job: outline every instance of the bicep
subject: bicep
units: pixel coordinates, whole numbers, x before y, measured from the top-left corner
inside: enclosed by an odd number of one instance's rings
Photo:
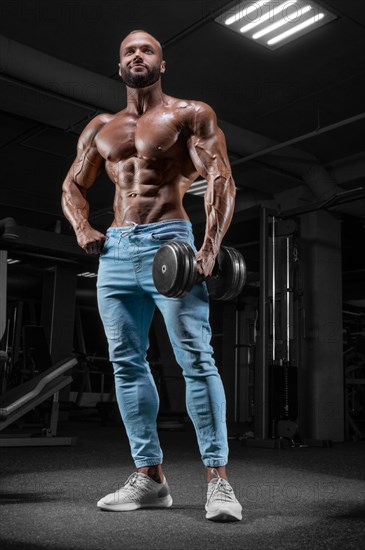
[[[188,147],[191,159],[200,175],[206,178],[210,176],[222,176],[227,177],[231,174],[231,170],[227,152],[225,137],[223,132],[218,126],[214,110],[205,108],[194,117],[192,132],[188,139]]]
[[[103,159],[95,147],[91,146],[89,147],[78,147],[77,155],[70,169],[69,174],[72,179],[79,187],[87,189],[93,184],[101,169],[103,163]]]
[[[86,191],[94,182],[100,172],[104,160],[98,151],[95,142],[95,137],[99,126],[95,123],[87,126],[81,135],[78,141],[76,158],[70,168],[68,175],[70,180],[78,185],[79,188]]]

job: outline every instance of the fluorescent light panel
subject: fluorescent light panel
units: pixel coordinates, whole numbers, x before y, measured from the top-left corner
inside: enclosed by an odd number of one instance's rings
[[[337,18],[336,15],[316,2],[309,0],[263,0],[259,1],[245,0],[216,18],[217,22],[247,38],[251,39],[269,49],[274,50],[300,37]]]
[[[225,25],[230,25],[234,23],[247,16],[258,8],[268,3],[271,0],[261,0],[259,1],[254,3],[245,8],[240,11],[236,12],[233,16],[227,17],[229,18],[225,20]]]
[[[207,187],[207,181],[205,180],[198,180],[194,182],[193,183],[187,192],[187,193],[195,195],[202,196],[204,195]]]
[[[97,273],[89,272],[82,272],[77,274],[78,277],[89,278],[93,278],[97,277]]]
[[[256,40],[257,39],[267,34],[272,32],[277,29],[283,26],[288,24],[287,20],[283,18],[278,21],[277,22],[272,24],[253,34],[252,38]],[[312,5],[308,5],[303,8],[301,13],[303,15],[312,9]]]
[[[267,12],[257,17],[257,19],[247,24],[240,28],[240,32],[245,33],[259,25],[261,25],[270,19],[274,19],[278,14],[282,15],[283,11],[286,9],[288,3],[287,0],[283,2],[273,9],[272,10],[270,5],[266,6],[268,7]],[[295,4],[298,0],[292,0],[292,3]]]
[[[315,15],[301,23],[274,37],[267,41],[269,45],[271,45],[283,40],[287,37],[291,36],[291,35],[296,33],[303,29],[312,25],[323,19],[324,15],[323,13],[319,13]]]

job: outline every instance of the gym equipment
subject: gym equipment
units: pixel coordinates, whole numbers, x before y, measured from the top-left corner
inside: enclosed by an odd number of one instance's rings
[[[195,253],[188,243],[171,240],[160,247],[155,256],[153,264],[153,278],[155,286],[160,293],[168,297],[181,297],[190,292],[193,286],[199,279],[196,263]],[[231,247],[222,246],[218,255],[212,276],[207,280],[207,284],[210,297],[215,300],[232,300],[241,293],[246,279],[246,265],[243,257],[240,252]]]
[[[246,442],[250,446],[280,448],[284,443],[283,439],[294,436],[293,429],[297,422],[298,412],[298,396],[297,369],[300,362],[300,345],[299,322],[300,298],[298,249],[297,244],[299,229],[297,220],[282,220],[274,212],[262,207],[260,215],[260,279],[259,330],[255,369],[255,440]]]
[[[298,387],[297,376],[298,354],[298,336],[296,332],[298,311],[298,260],[297,237],[298,230],[297,223],[292,220],[281,220],[272,215],[271,220],[271,229],[269,257],[270,265],[268,298],[270,302],[271,316],[270,330],[271,342],[271,349],[269,355],[269,410],[271,426],[271,437],[289,437],[298,416]],[[278,427],[280,421],[280,431]]]
[[[23,325],[22,329],[23,355],[23,369],[21,372],[21,382],[26,381],[26,376],[31,376],[32,378],[38,374],[52,367],[52,361],[44,330],[44,327],[36,325]]]
[[[362,308],[353,306],[346,305],[347,311],[343,312],[347,335],[347,337],[344,343],[345,350],[343,355],[344,359],[345,387],[345,433],[346,439],[351,439],[354,441],[361,441],[364,437],[365,433],[364,428],[365,412],[365,336],[364,323],[365,317]]]
[[[75,444],[75,438],[59,437],[55,437],[57,428],[59,407],[58,396],[60,390],[68,385],[72,382],[72,377],[63,375],[77,363],[77,358],[71,357],[58,363],[32,379],[9,391],[0,398],[0,432],[47,399],[53,396],[52,410],[51,414],[50,427],[43,430],[43,437],[36,437],[20,435],[17,438],[12,435],[5,435],[0,438],[0,446],[70,445]]]
[[[71,387],[70,400],[75,403],[75,408],[71,413],[74,418],[79,412],[83,418],[88,411],[90,413],[94,406],[99,409],[99,405],[104,410],[116,405],[115,398],[115,391],[112,365],[107,357],[97,355],[88,353],[87,346],[92,345],[94,350],[97,343],[93,341],[93,335],[86,331],[85,322],[93,324],[94,319],[93,315],[99,316],[96,311],[87,310],[87,313],[82,312],[83,307],[77,304],[75,312],[75,342],[78,361],[78,367],[73,370],[74,383]],[[103,348],[98,347],[98,353],[103,352]],[[88,340],[84,339],[87,334]]]

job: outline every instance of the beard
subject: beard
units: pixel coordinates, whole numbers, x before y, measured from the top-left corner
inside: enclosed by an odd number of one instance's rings
[[[153,84],[159,80],[160,76],[160,67],[154,67],[148,70],[143,73],[131,73],[129,69],[122,69],[121,73],[121,77],[124,84],[129,87],[134,88],[144,88]]]

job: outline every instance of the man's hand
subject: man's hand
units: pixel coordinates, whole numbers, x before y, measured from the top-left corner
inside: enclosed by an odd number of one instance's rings
[[[106,237],[98,231],[90,227],[77,231],[76,233],[78,245],[88,254],[100,254]]]
[[[201,248],[196,255],[197,267],[197,271],[199,280],[202,280],[212,276],[216,260],[216,257],[211,250]]]

